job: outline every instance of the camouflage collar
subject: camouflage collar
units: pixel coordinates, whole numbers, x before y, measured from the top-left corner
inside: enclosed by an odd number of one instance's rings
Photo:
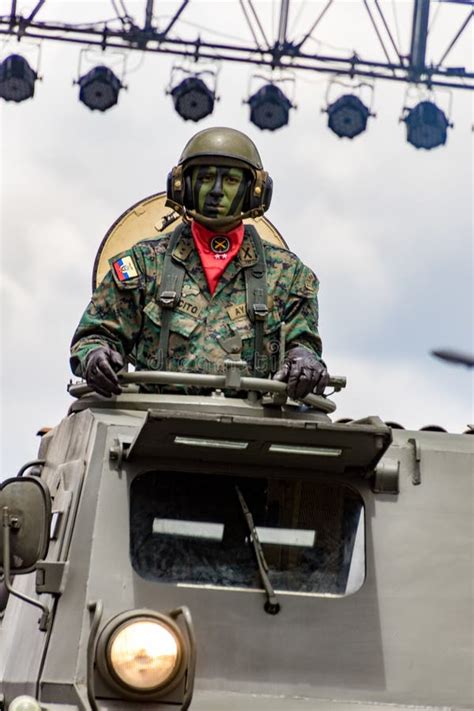
[[[202,294],[208,293],[208,287],[204,272],[198,252],[195,246],[190,227],[185,224],[182,229],[176,245],[172,253],[173,260],[181,264],[185,269],[189,276],[197,285]]]

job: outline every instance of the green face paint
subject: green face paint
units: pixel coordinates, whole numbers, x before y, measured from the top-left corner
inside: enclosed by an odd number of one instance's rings
[[[191,183],[195,209],[198,213],[207,217],[214,218],[236,215],[241,213],[247,182],[242,168],[219,166],[198,166],[193,169]]]

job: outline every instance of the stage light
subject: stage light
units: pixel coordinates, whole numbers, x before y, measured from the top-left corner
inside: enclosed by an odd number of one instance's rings
[[[250,105],[250,121],[260,129],[273,131],[283,126],[288,124],[290,109],[295,107],[292,103],[278,87],[273,84],[267,84],[261,88],[249,98],[247,103]]]
[[[123,87],[121,82],[112,70],[105,66],[100,65],[95,67],[78,79],[78,83],[80,87],[79,100],[92,110],[106,111],[117,103],[119,91]]]
[[[181,82],[168,92],[172,96],[175,108],[178,114],[185,120],[199,121],[213,112],[215,99],[215,92],[211,91],[202,79],[193,76],[183,79]]]
[[[13,54],[6,57],[0,65],[0,96],[7,101],[11,101],[20,102],[33,97],[34,93],[34,86],[37,78],[37,74],[30,66],[25,58],[17,54]]]
[[[326,108],[328,115],[328,126],[337,136],[352,139],[361,133],[366,130],[368,118],[371,114],[370,111],[356,95],[351,94],[347,94],[340,97]]]
[[[444,112],[432,102],[428,101],[423,101],[410,109],[406,109],[407,113],[403,120],[406,124],[407,130],[407,141],[417,149],[422,148],[429,150],[438,146],[446,144],[447,138],[447,128],[451,126]]]

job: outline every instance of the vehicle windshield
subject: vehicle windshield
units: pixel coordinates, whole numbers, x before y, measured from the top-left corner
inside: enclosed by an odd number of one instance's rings
[[[364,510],[361,496],[348,486],[293,478],[281,479],[254,478],[169,472],[152,472],[137,476],[131,484],[130,507],[130,548],[132,565],[139,575],[149,580],[185,585],[207,585],[261,590],[262,586],[247,523],[238,496],[240,490],[251,512],[269,571],[268,575],[274,590],[284,592],[345,595],[356,591],[362,585],[365,571]]]

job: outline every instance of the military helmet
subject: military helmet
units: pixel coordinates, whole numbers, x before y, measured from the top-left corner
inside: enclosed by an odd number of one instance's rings
[[[242,168],[250,173],[249,187],[243,205],[241,219],[260,216],[270,207],[273,183],[268,173],[264,171],[260,155],[253,141],[241,131],[226,127],[216,127],[206,129],[197,133],[188,141],[177,164],[168,175],[167,188],[167,204],[181,214],[191,213],[194,209],[191,187],[191,167],[198,165],[223,165]]]
[[[219,127],[206,129],[197,133],[189,140],[184,149],[179,160],[179,164],[188,164],[191,160],[194,165],[206,162],[225,159],[227,164],[257,170],[263,170],[261,158],[255,145],[251,139],[243,133],[231,128]]]

